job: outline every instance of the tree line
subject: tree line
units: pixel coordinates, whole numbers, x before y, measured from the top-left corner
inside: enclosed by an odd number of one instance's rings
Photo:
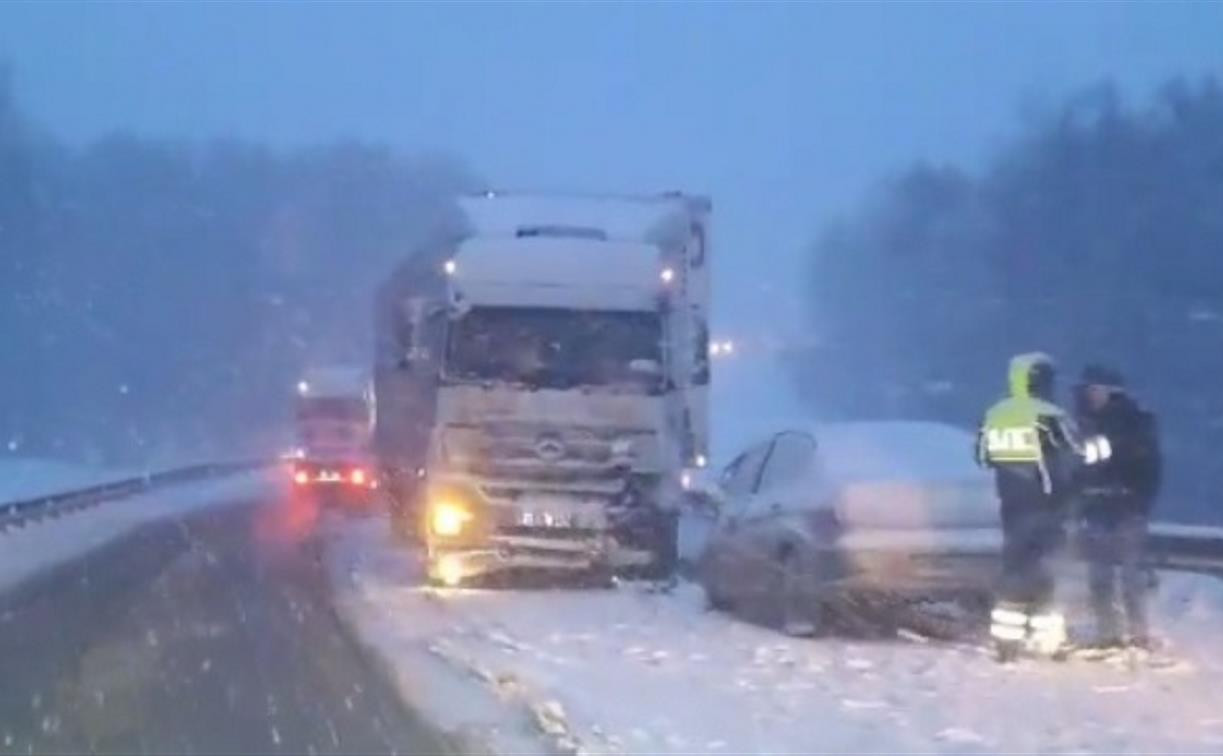
[[[811,321],[819,343],[798,360],[805,389],[822,410],[830,415],[906,417],[976,424],[984,407],[1004,390],[1005,361],[1017,351],[1044,350],[1058,358],[1064,391],[1086,361],[1104,361],[1123,369],[1138,394],[1161,418],[1170,475],[1164,505],[1172,515],[1217,520],[1223,516],[1223,246],[1223,89],[1215,78],[1193,83],[1179,78],[1139,105],[1128,103],[1110,83],[1086,89],[1049,112],[1026,123],[1021,135],[977,171],[928,164],[916,164],[881,185],[854,215],[828,226],[811,251]]]
[[[0,453],[57,457],[110,465],[268,452],[282,441],[292,388],[302,367],[317,362],[368,361],[374,291],[379,281],[428,236],[456,193],[480,188],[463,164],[442,155],[400,155],[383,146],[346,142],[286,151],[247,141],[183,143],[116,133],[78,148],[62,144],[24,115],[14,97],[10,77],[0,72],[0,340]]]

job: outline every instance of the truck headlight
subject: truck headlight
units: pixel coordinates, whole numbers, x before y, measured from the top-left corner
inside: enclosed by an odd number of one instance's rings
[[[471,514],[464,506],[445,500],[432,504],[430,515],[430,523],[433,533],[440,536],[456,536],[460,534],[465,526],[472,518]]]

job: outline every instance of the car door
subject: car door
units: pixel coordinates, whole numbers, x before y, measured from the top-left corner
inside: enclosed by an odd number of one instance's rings
[[[736,602],[750,584],[744,572],[751,558],[746,539],[745,516],[749,510],[764,462],[772,443],[770,439],[748,449],[725,468],[721,477],[724,500],[717,516],[703,560],[702,579],[715,604]]]
[[[823,493],[818,473],[817,443],[812,435],[801,431],[786,431],[776,436],[762,470],[755,495],[757,512],[762,522],[768,525],[769,537],[774,543],[801,536],[801,517],[818,504]]]
[[[764,604],[777,592],[782,574],[795,563],[810,563],[805,552],[810,545],[810,536],[806,529],[806,513],[817,504],[820,493],[809,485],[813,478],[811,473],[817,462],[817,445],[812,435],[799,431],[786,431],[775,435],[741,517],[740,538],[744,574],[750,576],[750,592]]]

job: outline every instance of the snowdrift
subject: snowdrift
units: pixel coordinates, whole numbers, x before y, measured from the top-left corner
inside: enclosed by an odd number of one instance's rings
[[[326,551],[341,614],[394,679],[404,697],[444,729],[465,737],[466,750],[524,753],[979,753],[1217,753],[1223,746],[1223,720],[1216,689],[1223,669],[1223,582],[1199,575],[1165,575],[1151,608],[1154,627],[1169,640],[1179,664],[1165,668],[1074,662],[1060,664],[1025,661],[1011,668],[996,664],[986,645],[905,640],[888,643],[831,638],[813,641],[788,638],[705,609],[698,589],[684,583],[670,596],[626,586],[611,591],[433,591],[420,587],[421,571],[413,556],[393,546],[386,521],[373,519],[333,530]],[[1067,606],[1073,621],[1089,616],[1082,601]]]

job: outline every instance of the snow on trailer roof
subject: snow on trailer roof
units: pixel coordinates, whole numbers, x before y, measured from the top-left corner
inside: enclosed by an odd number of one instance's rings
[[[656,310],[660,285],[660,262],[657,248],[645,243],[550,237],[504,238],[472,237],[459,246],[452,277],[454,287],[472,304],[495,305],[504,304],[613,310]]]
[[[688,232],[693,210],[707,211],[708,200],[680,194],[664,194],[648,196],[597,196],[487,193],[489,194],[460,198],[459,203],[467,219],[472,235],[488,237],[512,237],[562,235],[597,239],[659,243],[683,239]]]

